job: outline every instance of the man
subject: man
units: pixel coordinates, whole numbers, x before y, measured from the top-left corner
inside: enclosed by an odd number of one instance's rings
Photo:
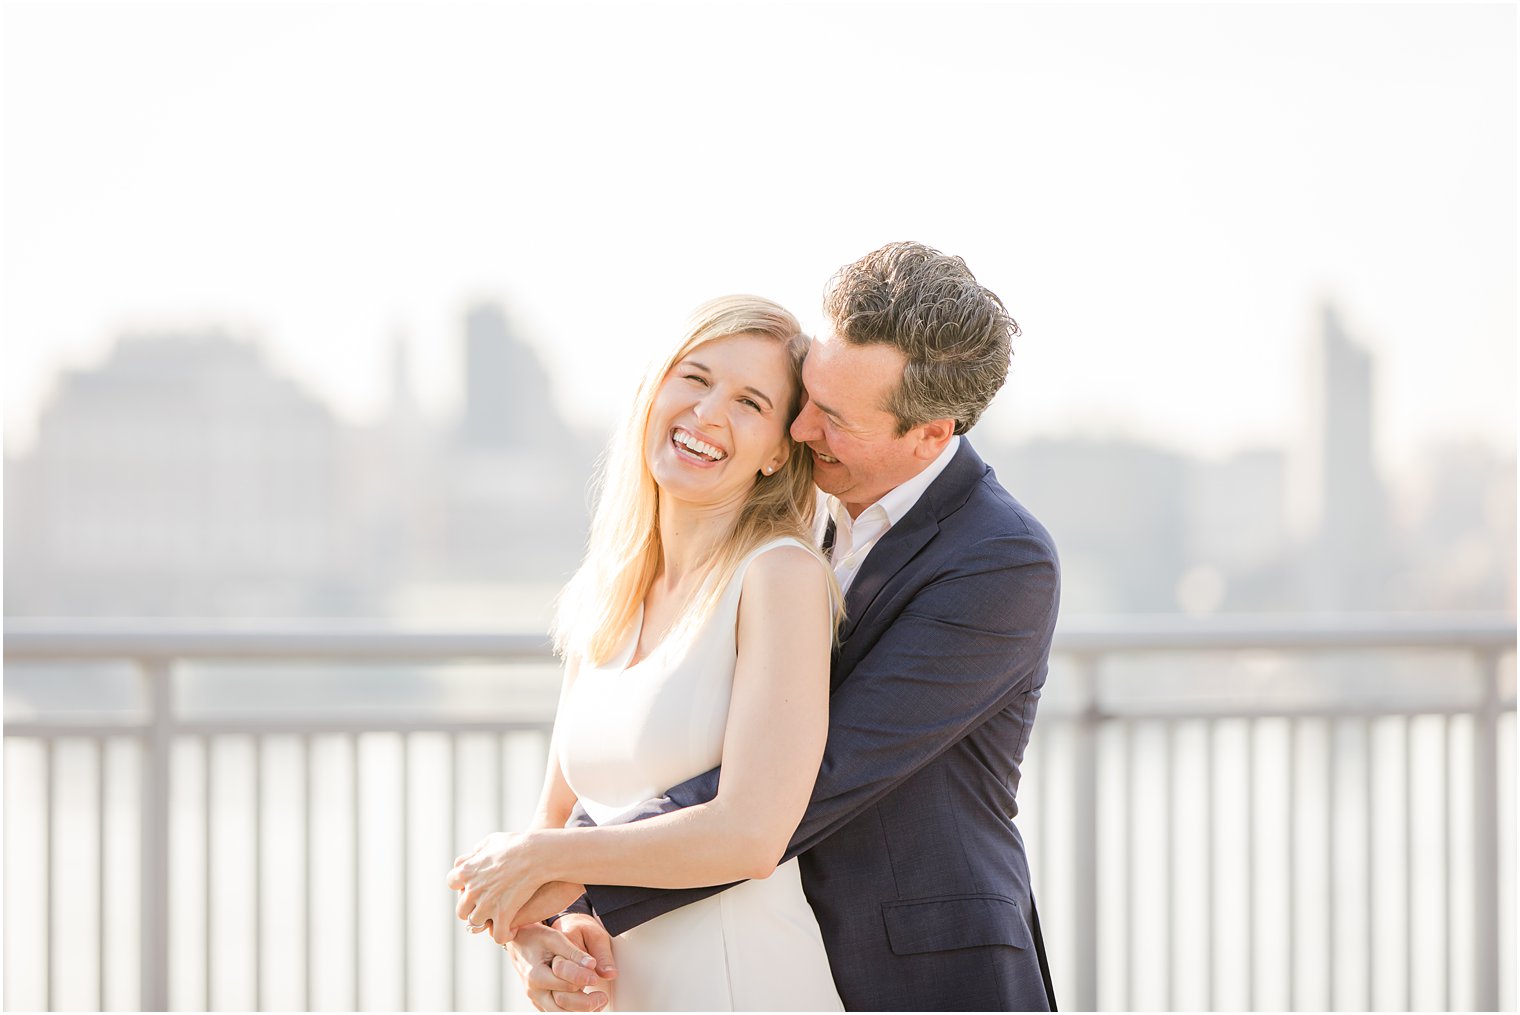
[[[811,802],[786,856],[799,855],[804,886],[818,919],[840,996],[851,1010],[1039,1010],[1053,1007],[1022,840],[1012,822],[1019,771],[1045,675],[1059,592],[1058,561],[1048,532],[1001,487],[964,437],[1006,379],[1016,324],[995,295],[977,283],[964,262],[917,243],[893,243],[840,270],[824,300],[828,327],[813,345],[802,372],[809,400],[792,426],[792,437],[812,448],[817,486],[828,496],[819,534],[846,594],[846,616],[832,664],[829,741]],[[577,993],[596,970],[612,976],[609,937],[724,887],[680,891],[588,885],[587,898],[596,915],[568,912],[555,926],[520,930],[511,950],[536,1007],[586,1011],[606,1004],[604,993]],[[720,772],[714,769],[624,817],[633,820],[713,799]]]

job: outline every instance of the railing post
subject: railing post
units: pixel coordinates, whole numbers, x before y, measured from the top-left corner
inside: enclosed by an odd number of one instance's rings
[[[142,1011],[168,1011],[168,914],[169,784],[172,743],[172,666],[166,658],[146,658],[140,661],[149,713],[144,735],[142,766],[142,804],[140,838],[141,891],[140,922],[140,1007]]]
[[[1473,1008],[1478,1011],[1498,1010],[1499,976],[1498,951],[1499,922],[1498,905],[1499,868],[1498,845],[1498,818],[1497,725],[1499,712],[1498,655],[1491,650],[1478,654],[1481,697],[1474,719],[1473,748],[1474,752],[1473,795],[1474,835],[1473,843],[1474,941],[1474,985]]]
[[[1098,898],[1097,889],[1098,866],[1097,857],[1098,830],[1097,759],[1099,716],[1097,697],[1097,657],[1084,654],[1073,656],[1073,684],[1080,703],[1074,719],[1073,758],[1075,809],[1074,845],[1076,882],[1074,887],[1075,911],[1073,921],[1075,928],[1075,996],[1067,1007],[1077,1011],[1097,1011]]]

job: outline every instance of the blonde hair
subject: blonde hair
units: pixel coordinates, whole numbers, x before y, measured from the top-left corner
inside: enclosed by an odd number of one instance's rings
[[[802,407],[801,366],[810,342],[793,316],[778,304],[758,296],[736,295],[709,300],[693,311],[674,350],[650,366],[638,388],[631,410],[614,434],[603,457],[596,482],[597,501],[583,563],[560,596],[553,629],[555,649],[561,656],[578,655],[591,666],[605,663],[619,649],[657,573],[662,557],[657,486],[645,458],[646,433],[657,391],[672,368],[695,349],[710,342],[740,334],[774,339],[787,353],[793,391],[783,419],[788,426]],[[788,446],[787,460],[770,475],[759,474],[732,528],[712,553],[693,601],[666,639],[691,635],[716,604],[743,558],[771,539],[791,535],[812,549],[816,498],[809,450],[783,433]],[[832,614],[837,620],[842,600],[831,569],[824,563]]]

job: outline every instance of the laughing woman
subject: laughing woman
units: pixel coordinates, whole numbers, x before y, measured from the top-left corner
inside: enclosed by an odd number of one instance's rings
[[[840,1010],[817,923],[804,896],[795,860],[777,865],[805,809],[822,757],[827,728],[829,653],[840,601],[832,572],[810,544],[815,496],[807,448],[791,442],[787,428],[802,404],[801,365],[808,344],[793,316],[767,299],[732,295],[697,308],[678,346],[647,375],[607,458],[586,558],[562,598],[555,643],[567,663],[546,778],[534,826],[524,833],[489,835],[450,872],[461,918],[503,940],[584,883],[680,888],[744,882],[741,886],[658,917],[611,940],[617,969],[611,1000],[621,1010]],[[577,800],[599,823],[721,764],[722,784],[714,801],[643,821],[598,828],[562,828]]]

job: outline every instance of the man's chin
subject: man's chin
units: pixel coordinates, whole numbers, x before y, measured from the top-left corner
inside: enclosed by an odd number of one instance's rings
[[[813,479],[816,487],[823,493],[836,496],[846,489],[847,485],[830,477],[822,475],[815,469]]]

